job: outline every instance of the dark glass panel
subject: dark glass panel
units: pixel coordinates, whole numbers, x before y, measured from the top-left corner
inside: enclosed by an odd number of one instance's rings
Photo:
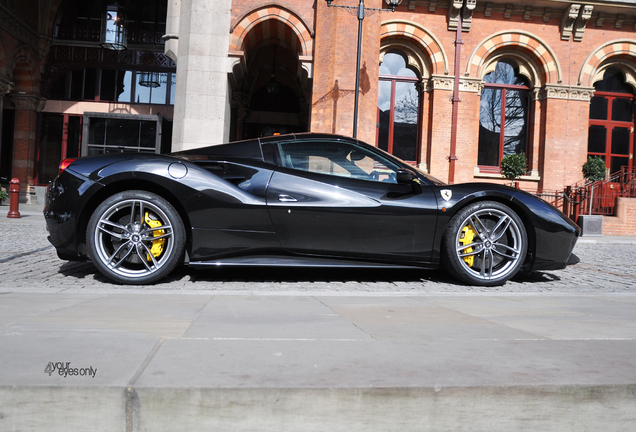
[[[115,93],[116,83],[117,71],[113,70],[102,70],[101,77],[101,84],[100,99],[106,101],[115,101]]]
[[[612,154],[625,155],[629,155],[630,139],[630,129],[626,128],[618,127],[614,127],[612,131],[612,141],[611,150]]]
[[[56,99],[61,100],[67,98],[66,87],[66,83],[67,77],[65,73],[64,75],[55,80],[51,86],[49,96],[50,99]]]
[[[81,117],[77,116],[69,116],[68,122],[67,137],[67,149],[66,158],[72,158],[80,156],[81,136]]]
[[[97,69],[86,69],[85,72],[84,85],[84,89],[83,100],[94,100],[96,95],[96,83]]]
[[[629,158],[627,157],[612,157],[611,159],[610,174],[612,174],[616,173],[621,170],[622,167],[627,167],[629,163]]]
[[[607,120],[608,114],[608,100],[604,97],[600,96],[596,96],[591,99],[590,112],[590,119]]]
[[[71,72],[71,82],[70,95],[70,99],[75,100],[79,100],[83,99],[84,79],[84,70],[82,69],[80,70],[75,70]]]
[[[139,145],[142,147],[152,148],[153,152],[156,145],[156,122],[152,121],[140,121],[141,125],[140,138]]]
[[[89,140],[89,144],[96,144],[103,145],[105,142],[106,124],[107,120],[102,118],[91,118],[90,121]]]
[[[614,100],[612,106],[612,120],[616,121],[620,121],[631,122],[633,119],[633,100],[624,98],[618,98]]]
[[[139,140],[140,126],[139,121],[118,119],[108,119],[107,122],[106,145],[113,146],[137,146],[138,140]]]
[[[607,130],[605,126],[595,125],[589,126],[588,139],[588,153],[606,153],[606,148]]]
[[[61,158],[64,121],[63,115],[55,114],[42,114],[42,124],[40,136],[40,141],[38,167],[38,184],[48,184],[58,176],[58,168]]]
[[[602,81],[595,83],[594,86],[597,91],[609,92],[618,93],[632,93],[632,90],[630,86],[626,84],[624,75],[619,69],[613,68],[609,68],[605,73]]]

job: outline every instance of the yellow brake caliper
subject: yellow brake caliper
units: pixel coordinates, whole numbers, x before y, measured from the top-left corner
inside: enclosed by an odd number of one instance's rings
[[[474,238],[476,234],[470,226],[465,226],[462,230],[459,242],[460,246],[467,245],[473,243]],[[468,265],[468,266],[472,267],[474,262],[474,257],[475,256],[472,255],[463,257],[463,259]],[[469,253],[474,251],[472,247],[467,248],[463,249],[462,253]]]
[[[150,249],[150,253],[155,257],[158,257],[163,251],[166,240],[165,238],[161,238],[153,241]],[[156,228],[162,225],[161,221],[151,219],[147,211],[144,216],[144,220],[147,225],[152,229]],[[153,237],[157,237],[162,235],[166,232],[163,230],[153,230]],[[149,254],[147,254],[147,260],[151,262],[151,258]]]

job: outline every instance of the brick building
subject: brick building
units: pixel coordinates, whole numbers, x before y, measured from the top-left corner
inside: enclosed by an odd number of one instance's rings
[[[0,106],[2,110],[2,134],[0,144],[0,178],[17,177],[30,187],[47,184],[55,174],[59,158],[115,151],[173,151],[275,133],[310,131],[353,135],[358,19],[342,6],[358,6],[357,0],[333,0],[330,7],[325,0],[120,0],[111,18],[125,11],[126,49],[100,40],[108,28],[107,1],[51,0],[0,0]],[[553,0],[529,2],[403,0],[393,13],[385,0],[366,0],[367,14],[363,21],[357,137],[398,155],[443,180],[452,182],[479,181],[504,182],[497,165],[504,154],[525,152],[529,161],[528,174],[521,179],[521,187],[530,190],[557,190],[582,180],[581,166],[590,154],[604,157],[609,172],[634,163],[634,96],[636,89],[636,0],[623,0],[576,3]]]

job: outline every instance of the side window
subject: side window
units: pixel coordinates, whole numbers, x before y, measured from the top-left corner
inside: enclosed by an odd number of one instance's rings
[[[351,178],[370,181],[396,183],[396,173],[399,167],[387,159],[365,148],[348,143],[325,141],[313,141],[309,142],[279,143],[279,149],[282,166],[289,168],[321,174]]]

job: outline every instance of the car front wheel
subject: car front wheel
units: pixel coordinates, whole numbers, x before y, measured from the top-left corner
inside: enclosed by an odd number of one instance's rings
[[[472,204],[463,209],[452,218],[446,229],[443,241],[444,264],[450,273],[463,281],[473,285],[490,286],[503,284],[517,273],[523,264],[526,255],[528,240],[524,225],[516,213],[508,207],[500,203],[492,201],[485,201]]]
[[[148,284],[153,283],[168,275],[181,260],[185,245],[185,231],[183,223],[178,213],[170,203],[158,195],[143,191],[124,191],[111,196],[99,205],[89,220],[87,232],[87,243],[91,260],[104,275],[115,282],[126,284]]]

